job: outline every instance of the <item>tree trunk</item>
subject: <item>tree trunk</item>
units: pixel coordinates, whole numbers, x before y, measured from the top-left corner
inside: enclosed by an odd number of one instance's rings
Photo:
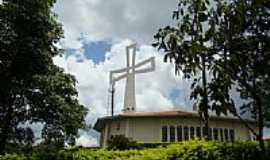
[[[202,55],[202,63],[203,67],[202,72],[202,77],[203,93],[203,114],[205,129],[206,139],[208,140],[210,139],[209,130],[209,123],[208,106],[208,100],[207,85],[206,68],[206,64],[205,55]]]
[[[10,130],[12,118],[12,112],[13,110],[11,106],[5,106],[8,108],[7,111],[6,116],[1,120],[3,120],[1,128],[2,132],[0,134],[0,154],[4,154],[5,151],[8,138],[8,135]]]
[[[1,155],[5,153],[6,146],[8,133],[8,129],[6,128],[2,128],[2,133],[0,135],[0,153]]]
[[[259,133],[258,138],[260,146],[260,147],[262,151],[263,156],[265,157],[265,147],[263,137],[264,119],[263,121],[264,116],[263,113],[262,106],[261,102],[260,97],[258,97],[254,100],[256,101],[256,106],[258,110],[258,121]]]

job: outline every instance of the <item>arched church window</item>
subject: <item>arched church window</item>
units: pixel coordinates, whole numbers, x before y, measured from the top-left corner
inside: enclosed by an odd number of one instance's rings
[[[208,131],[209,135],[209,140],[212,140],[213,138],[212,128],[209,128],[209,133]]]
[[[223,130],[222,128],[219,129],[220,133],[220,140],[223,141],[224,141],[224,137]]]
[[[170,142],[174,142],[175,140],[175,127],[174,126],[170,126]]]
[[[194,139],[195,132],[194,127],[190,127],[190,139]]]
[[[203,137],[207,137],[207,131],[206,127],[203,127]]]
[[[196,127],[196,136],[199,138],[201,138],[201,127]]]
[[[229,140],[228,129],[224,129],[224,133],[225,141],[228,141]]]
[[[229,133],[230,131],[230,139],[233,143],[235,140],[235,133],[234,129],[230,129]]]
[[[213,133],[214,137],[213,135],[214,139],[214,140],[218,140],[218,129],[216,128],[213,129]]]
[[[167,126],[162,126],[162,142],[167,142],[168,140],[168,133]]]
[[[185,140],[189,140],[189,130],[187,126],[185,126],[184,129],[184,138]]]
[[[120,129],[120,125],[121,125],[119,121],[117,124],[116,130],[119,131]]]
[[[182,139],[182,126],[177,126],[177,139],[178,141],[182,141],[183,137]]]

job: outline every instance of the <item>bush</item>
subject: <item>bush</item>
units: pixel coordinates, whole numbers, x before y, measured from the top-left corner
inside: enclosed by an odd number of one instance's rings
[[[28,160],[25,156],[21,155],[12,154],[8,154],[4,156],[1,156],[0,154],[0,159],[3,160]]]
[[[109,140],[108,141],[108,149],[111,150],[123,150],[134,149],[138,149],[142,147],[135,141],[133,141],[127,138],[123,135],[115,135]]]
[[[171,143],[139,143],[139,144],[143,149],[152,148],[165,147],[169,145]]]
[[[232,143],[212,141],[196,140],[186,141],[178,143],[170,144],[164,147],[142,149],[124,150],[113,150],[101,149],[95,150],[89,149],[63,150],[52,153],[40,153],[36,151],[30,155],[8,155],[0,157],[1,160],[9,160],[7,159],[16,160],[80,160],[141,160],[265,160],[270,158],[265,158],[261,157],[259,146],[256,142],[236,142]],[[269,148],[266,149],[269,151]],[[123,140],[123,138],[120,139]]]
[[[211,141],[199,140],[194,140],[192,141],[186,141],[178,143],[173,144],[169,144],[165,147],[152,148],[137,150],[138,149],[132,150],[126,150],[122,151],[118,150],[109,150],[102,149],[95,151],[87,150],[83,149],[76,153],[77,159],[83,159],[109,160],[113,159],[122,160],[153,160],[151,159],[158,160],[252,160],[256,159],[257,160],[263,160],[263,157],[260,157],[260,152],[259,145],[255,142],[236,142],[232,143],[224,142]]]

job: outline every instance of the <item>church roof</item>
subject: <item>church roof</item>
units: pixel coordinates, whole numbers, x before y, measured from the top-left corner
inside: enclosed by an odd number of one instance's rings
[[[94,126],[94,129],[98,131],[102,131],[101,130],[104,126],[105,122],[109,121],[125,119],[130,118],[168,118],[183,117],[181,118],[188,117],[199,118],[199,114],[196,112],[192,111],[174,110],[170,110],[172,111],[168,111],[150,112],[127,112],[123,113],[113,116],[106,116],[98,119]],[[235,121],[242,121],[237,118],[238,117],[228,116],[218,116],[216,115],[210,114],[210,120],[216,120]],[[255,121],[249,119],[245,119],[245,121],[247,121],[251,123],[254,123]]]
[[[170,110],[172,111],[168,111],[152,112],[128,112],[120,114],[119,114],[120,116],[129,117],[163,117],[180,116],[195,116],[199,115],[195,112],[190,112],[178,110]]]

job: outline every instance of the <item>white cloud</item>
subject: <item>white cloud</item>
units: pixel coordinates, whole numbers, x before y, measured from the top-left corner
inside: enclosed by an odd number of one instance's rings
[[[143,60],[152,56],[156,56],[156,70],[155,72],[136,75],[136,85],[137,111],[155,111],[172,109],[176,106],[188,107],[187,103],[183,99],[187,94],[188,87],[182,79],[174,75],[173,64],[163,64],[163,55],[159,53],[153,48],[149,44],[153,42],[153,36],[159,28],[172,22],[171,18],[172,10],[176,9],[177,0],[165,1],[159,0],[116,0],[112,1],[98,0],[69,0],[61,1],[59,0],[54,9],[59,16],[59,20],[63,25],[65,33],[65,39],[62,40],[61,45],[65,48],[71,48],[78,49],[77,53],[68,56],[58,57],[54,59],[55,63],[65,69],[65,71],[75,75],[78,82],[79,101],[90,109],[86,119],[87,123],[94,123],[97,117],[106,115],[108,106],[109,71],[125,67],[126,63],[125,58],[126,58],[125,47],[131,43],[130,38],[140,44],[141,44],[137,53],[137,62]],[[94,42],[96,41],[111,41],[112,45],[110,51],[105,54],[105,60],[96,64],[91,59],[87,59],[84,55],[85,51],[81,49],[85,43]],[[118,113],[123,109],[123,101],[125,85],[125,79],[116,83],[115,108],[115,112]],[[84,143],[94,145],[96,136],[90,137],[85,133],[80,133],[81,137],[76,141],[81,144]],[[170,97],[173,90],[179,90],[183,95],[175,98],[178,100],[174,101]]]
[[[106,53],[105,61],[98,64],[95,64],[91,59],[87,59],[83,56],[79,57],[74,54],[67,57],[57,57],[54,59],[56,64],[64,68],[68,72],[74,75],[78,82],[79,99],[81,103],[88,107],[89,107],[89,113],[87,117],[87,123],[93,123],[97,117],[105,115],[107,112],[108,103],[109,71],[125,67],[125,57],[126,59],[125,47],[132,42],[129,40],[125,40],[120,43],[114,44],[109,52]],[[187,86],[181,78],[174,75],[173,65],[163,63],[163,55],[159,53],[153,48],[150,46],[142,45],[137,52],[137,62],[143,60],[152,56],[156,56],[156,68],[155,72],[141,74],[136,76],[136,89],[137,107],[138,111],[168,110],[174,107],[172,99],[170,97],[171,92],[175,89],[179,90],[183,92],[187,90]],[[121,80],[116,83],[115,108],[116,113],[120,113],[123,108],[123,103],[125,80]],[[181,106],[186,107],[184,101],[182,103],[176,106]]]
[[[76,144],[77,146],[90,147],[94,147],[99,146],[99,144],[97,138],[96,138],[92,136],[86,132],[84,132],[80,134],[81,136],[76,140]]]
[[[161,0],[115,0],[111,1],[105,0],[59,0],[55,6],[55,11],[58,15],[59,19],[63,26],[65,33],[65,38],[63,41],[63,46],[70,48],[78,48],[82,47],[82,43],[92,41],[105,40],[120,41],[123,39],[127,38],[135,40],[140,43],[151,43],[153,39],[152,37],[159,27],[172,23],[171,15],[177,4],[177,0],[171,0],[167,1]]]

